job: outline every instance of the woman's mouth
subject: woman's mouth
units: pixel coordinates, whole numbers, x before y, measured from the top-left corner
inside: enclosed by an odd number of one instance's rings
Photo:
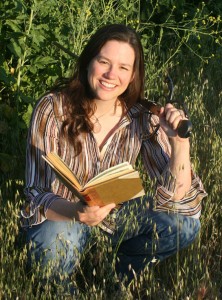
[[[108,83],[104,81],[100,81],[101,85],[102,85],[107,88],[111,88],[110,89],[117,87],[116,86],[115,84]]]

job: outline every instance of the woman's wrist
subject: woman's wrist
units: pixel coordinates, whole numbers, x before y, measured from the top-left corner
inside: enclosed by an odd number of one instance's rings
[[[174,137],[169,137],[169,140],[171,147],[178,146],[186,147],[187,146],[189,147],[190,146],[190,142],[189,138],[181,138],[178,136]]]
[[[58,199],[51,204],[46,213],[46,218],[53,221],[70,221],[72,220],[79,221],[79,211],[81,211],[82,207],[82,203],[78,202],[72,202],[65,199]]]

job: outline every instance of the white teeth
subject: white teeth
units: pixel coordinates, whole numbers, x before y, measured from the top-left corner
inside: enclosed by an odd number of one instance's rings
[[[109,88],[114,88],[116,85],[102,81],[101,80],[101,84],[106,87]]]

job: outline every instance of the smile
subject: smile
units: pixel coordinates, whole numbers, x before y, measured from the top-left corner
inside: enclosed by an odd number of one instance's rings
[[[99,82],[105,87],[108,88],[113,88],[117,86],[114,84],[109,83],[102,81]]]

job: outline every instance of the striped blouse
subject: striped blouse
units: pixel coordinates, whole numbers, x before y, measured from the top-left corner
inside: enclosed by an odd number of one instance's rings
[[[78,201],[63,183],[58,180],[49,165],[42,159],[42,155],[52,151],[58,154],[72,170],[79,180],[82,186],[84,185],[97,174],[110,167],[120,163],[126,161],[135,166],[139,156],[141,158],[145,180],[144,185],[150,181],[155,183],[154,195],[155,209],[160,210],[173,211],[196,218],[200,216],[202,198],[207,195],[198,176],[192,170],[192,184],[190,189],[182,200],[176,202],[172,201],[175,188],[175,179],[169,171],[170,146],[168,138],[161,128],[156,132],[155,137],[150,138],[154,126],[158,124],[158,117],[153,115],[140,104],[135,104],[121,120],[112,132],[99,147],[92,132],[88,133],[81,138],[82,148],[82,152],[76,157],[74,150],[65,139],[62,139],[60,135],[62,123],[65,117],[63,109],[63,100],[61,94],[51,93],[39,100],[33,112],[27,140],[26,167],[26,185],[25,190],[26,202],[21,213],[24,227],[40,224],[46,219],[46,213],[51,204],[58,199],[62,198],[72,201]],[[103,223],[108,232],[111,226],[107,220],[112,218],[108,217]]]

